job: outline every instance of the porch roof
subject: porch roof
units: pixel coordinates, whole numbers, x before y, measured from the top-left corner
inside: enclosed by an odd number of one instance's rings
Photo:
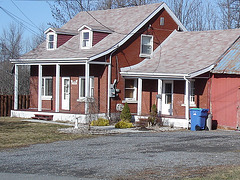
[[[212,69],[217,61],[221,56],[234,42],[240,34],[240,29],[233,29],[229,30],[202,31],[196,32],[179,32],[175,31],[155,50],[151,58],[147,58],[138,64],[129,67],[121,68],[121,74],[127,76],[138,74],[138,76],[152,76],[152,74],[159,74],[159,76],[163,76],[166,74],[173,76],[179,76],[179,75],[192,77],[206,72]]]

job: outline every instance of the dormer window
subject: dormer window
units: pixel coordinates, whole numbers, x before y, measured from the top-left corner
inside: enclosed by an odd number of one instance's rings
[[[47,36],[47,48],[48,50],[52,50],[56,49],[56,34],[54,33],[48,33]]]
[[[81,48],[84,49],[88,49],[92,47],[92,31],[88,30],[82,30],[81,33],[81,38],[80,36],[81,40],[80,39],[81,43],[80,41],[81,44]]]

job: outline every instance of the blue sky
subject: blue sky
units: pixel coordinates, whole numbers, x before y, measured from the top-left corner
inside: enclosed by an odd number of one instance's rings
[[[29,23],[29,24],[26,23],[22,22],[27,27],[32,29],[32,31],[37,32],[38,32],[38,29],[29,25],[30,24],[33,24],[27,19],[30,19],[37,26],[43,26],[46,30],[49,26],[47,24],[48,22],[52,22],[54,21],[51,15],[50,7],[46,1],[34,0],[0,0],[0,7],[8,11],[19,18]],[[5,29],[11,22],[15,22],[14,20],[1,9],[0,10],[0,36],[4,27]],[[30,38],[33,33],[29,30],[24,30],[25,32],[25,36]],[[22,11],[25,15],[25,16],[20,12]],[[14,4],[15,2],[16,6]]]

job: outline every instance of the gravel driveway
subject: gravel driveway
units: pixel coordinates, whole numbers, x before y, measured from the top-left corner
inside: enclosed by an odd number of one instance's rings
[[[178,173],[186,170],[193,169],[206,168],[214,166],[231,165],[240,165],[240,131],[203,131],[199,132],[187,131],[176,131],[178,132],[138,133],[132,133],[98,137],[79,140],[59,142],[48,144],[43,144],[33,145],[29,147],[4,151],[0,151],[0,175],[14,175],[9,173],[14,173],[15,177],[27,176],[34,177],[42,177],[42,179],[54,179],[53,177],[59,178],[74,179],[83,178],[90,179],[136,179],[145,176],[152,179],[170,179],[179,178]],[[19,172],[19,176],[15,175]]]

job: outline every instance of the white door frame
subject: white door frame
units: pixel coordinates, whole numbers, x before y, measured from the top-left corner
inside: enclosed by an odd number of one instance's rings
[[[62,77],[62,109],[65,110],[70,110],[70,77]],[[67,94],[65,94],[64,81],[67,80],[68,80],[68,90]]]
[[[163,87],[162,90],[162,114],[169,115],[173,115],[173,82],[172,80],[170,81],[163,81],[162,86]],[[171,103],[167,104],[166,103],[166,92],[164,91],[166,91],[165,87],[166,89],[166,84],[171,84]]]

